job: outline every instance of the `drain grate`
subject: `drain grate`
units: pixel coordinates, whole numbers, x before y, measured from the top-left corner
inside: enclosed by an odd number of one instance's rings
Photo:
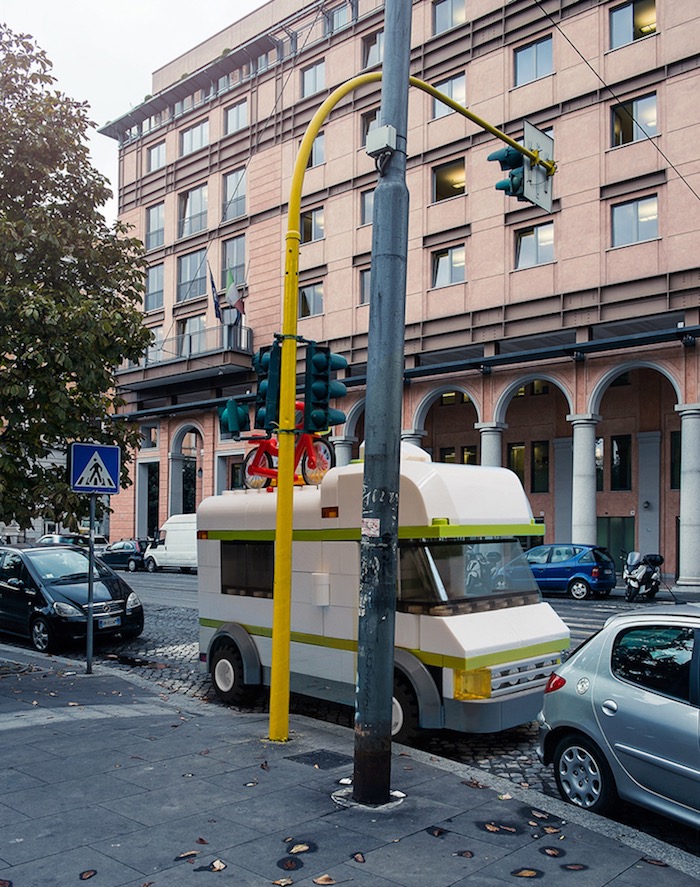
[[[348,755],[325,749],[321,749],[314,751],[288,756],[287,759],[293,761],[309,765],[322,770],[329,770],[340,767],[347,767],[353,765],[353,758]]]

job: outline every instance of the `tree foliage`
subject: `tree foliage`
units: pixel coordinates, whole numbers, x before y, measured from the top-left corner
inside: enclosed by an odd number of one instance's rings
[[[142,245],[119,222],[110,228],[100,210],[111,195],[106,179],[91,165],[86,139],[92,125],[87,107],[56,90],[50,62],[29,36],[15,34],[0,22],[0,520],[27,527],[36,516],[72,524],[87,512],[87,497],[72,494],[61,457],[72,440],[122,446],[122,485],[129,483],[126,466],[131,448],[138,443],[138,429],[129,423],[108,417],[121,402],[115,396],[115,369],[125,360],[138,361],[150,340],[139,309],[143,291]]]

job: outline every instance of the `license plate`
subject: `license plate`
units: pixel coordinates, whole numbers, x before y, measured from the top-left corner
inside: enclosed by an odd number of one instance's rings
[[[112,617],[104,617],[98,619],[98,628],[103,629],[115,627],[119,626],[121,623],[121,616],[114,616]]]

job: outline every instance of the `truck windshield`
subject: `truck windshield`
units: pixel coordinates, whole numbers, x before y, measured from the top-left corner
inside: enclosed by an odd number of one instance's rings
[[[409,541],[399,545],[400,564],[399,609],[412,612],[416,610],[433,612],[434,608],[453,610],[451,604],[460,604],[458,611],[471,611],[533,602],[533,595],[539,599],[539,590],[519,542],[515,539],[485,540]]]

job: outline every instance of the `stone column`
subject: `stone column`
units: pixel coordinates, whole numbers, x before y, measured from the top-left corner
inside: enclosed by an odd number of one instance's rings
[[[601,417],[593,414],[573,414],[566,417],[573,427],[572,502],[571,540],[558,540],[586,544],[597,544],[596,481],[595,450],[596,426]]]
[[[676,405],[675,409],[681,416],[681,457],[680,498],[679,577],[677,581],[676,589],[681,592],[700,592],[700,403]]]
[[[412,429],[403,429],[401,432],[401,443],[408,443],[416,446],[422,448],[422,440],[426,433],[423,429]]]
[[[343,466],[349,464],[352,458],[352,448],[357,438],[343,437],[331,437],[330,440],[334,447],[335,451],[336,466]]]
[[[506,423],[492,422],[484,422],[482,423],[475,423],[474,428],[480,432],[480,449],[481,453],[480,462],[482,466],[503,467],[502,446],[502,435],[504,430],[508,427]]]

